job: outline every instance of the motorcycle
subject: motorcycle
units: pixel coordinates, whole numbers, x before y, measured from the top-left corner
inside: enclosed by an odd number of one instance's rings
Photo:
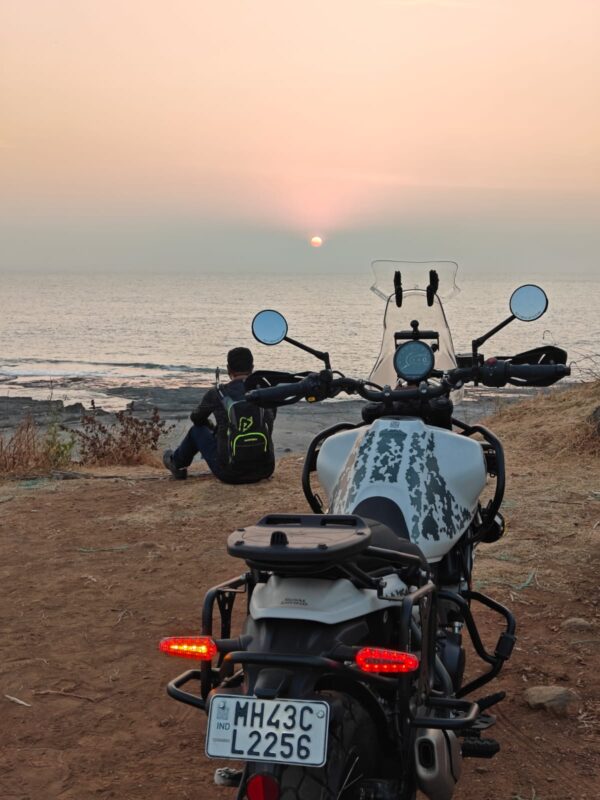
[[[169,696],[208,712],[206,756],[244,762],[243,771],[216,770],[238,788],[237,800],[414,800],[418,789],[432,800],[451,800],[465,757],[492,758],[500,745],[486,734],[496,720],[489,710],[506,696],[503,691],[473,699],[474,693],[496,677],[514,649],[516,621],[509,609],[472,587],[476,547],[499,540],[505,529],[500,509],[505,487],[504,453],[500,441],[482,425],[467,425],[454,417],[452,397],[468,382],[497,388],[508,384],[548,386],[570,374],[564,351],[554,347],[538,348],[516,356],[484,359],[478,348],[512,320],[536,320],[545,312],[549,301],[541,288],[530,284],[517,288],[510,298],[510,316],[474,341],[470,353],[456,356],[440,297],[439,264],[429,270],[429,283],[403,288],[402,263],[386,262],[383,271],[393,282],[375,287],[386,302],[382,348],[368,381],[332,371],[329,356],[289,337],[287,321],[277,310],[260,311],[251,323],[255,339],[268,346],[285,341],[317,356],[325,363],[320,373],[259,373],[246,398],[267,408],[288,405],[303,399],[314,403],[346,393],[368,400],[357,423],[339,423],[318,434],[308,448],[301,482],[312,513],[268,514],[256,524],[235,530],[228,538],[227,552],[247,564],[241,575],[209,590],[203,603],[201,636],[165,638],[160,644],[162,652],[200,660],[200,668],[188,670],[168,684]],[[498,615],[503,627],[493,652],[484,645],[474,616],[479,605]],[[240,594],[246,596],[246,618],[240,635],[231,636],[232,610]],[[465,637],[485,669],[466,679]],[[481,498],[490,478],[494,492],[486,504]],[[219,639],[213,633],[215,604],[220,618]],[[326,501],[312,488],[315,472]],[[187,689],[192,681],[199,681],[199,693]]]

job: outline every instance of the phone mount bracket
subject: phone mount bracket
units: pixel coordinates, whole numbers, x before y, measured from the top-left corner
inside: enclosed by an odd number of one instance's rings
[[[399,342],[413,340],[435,340],[435,344],[432,345],[432,349],[435,353],[439,348],[439,332],[431,330],[419,330],[419,322],[413,319],[410,323],[412,330],[408,331],[409,330],[398,331],[394,333],[394,339],[396,347],[398,347]]]

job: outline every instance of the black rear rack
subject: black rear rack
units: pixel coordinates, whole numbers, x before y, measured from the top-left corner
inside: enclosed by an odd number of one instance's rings
[[[280,514],[264,516],[257,524],[237,529],[228,537],[227,550],[231,556],[242,558],[249,564],[259,569],[274,570],[292,568],[306,571],[310,574],[353,559],[368,548],[371,537],[370,527],[357,515]]]

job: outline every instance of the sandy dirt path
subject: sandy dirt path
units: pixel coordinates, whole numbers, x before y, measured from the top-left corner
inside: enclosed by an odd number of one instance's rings
[[[0,797],[5,800],[86,800],[90,798],[213,800],[235,797],[233,791],[212,786],[213,767],[203,756],[204,714],[170,700],[164,691],[167,681],[185,668],[187,663],[160,655],[155,647],[163,635],[197,631],[202,597],[207,588],[243,570],[243,564],[225,555],[225,538],[235,526],[253,522],[265,512],[305,509],[299,478],[302,460],[291,456],[279,465],[275,478],[261,486],[227,487],[207,477],[175,483],[151,468],[95,470],[96,476],[109,473],[118,478],[0,484],[0,564],[2,652],[0,664]],[[538,458],[533,465],[529,448],[515,439],[510,454],[506,512],[510,529],[502,541],[479,549],[476,585],[513,608],[518,617],[518,649],[494,688],[507,690],[509,697],[498,709],[499,723],[493,731],[503,750],[493,761],[467,760],[457,796],[459,800],[586,800],[597,798],[600,761],[600,622],[598,579],[600,553],[600,475],[597,462],[565,454],[560,460]],[[547,712],[528,709],[523,690],[537,684],[556,684],[576,690],[579,698],[568,717],[555,718]],[[581,616],[593,624],[586,632],[561,629],[562,620]],[[491,618],[481,617],[486,640],[492,647],[496,638]]]

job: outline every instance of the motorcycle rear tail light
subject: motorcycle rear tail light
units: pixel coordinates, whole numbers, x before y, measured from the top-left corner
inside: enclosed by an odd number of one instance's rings
[[[263,774],[255,774],[247,781],[246,788],[246,795],[249,800],[279,800],[280,796],[280,788],[278,783],[272,776]]]
[[[159,644],[159,650],[169,655],[188,658],[192,658],[204,661],[211,661],[218,651],[215,643],[211,637],[201,636],[188,636],[184,637],[168,637],[161,640]]]
[[[417,670],[419,666],[419,660],[415,654],[386,649],[366,647],[361,649],[356,655],[356,664],[362,671],[380,673],[408,673]]]

